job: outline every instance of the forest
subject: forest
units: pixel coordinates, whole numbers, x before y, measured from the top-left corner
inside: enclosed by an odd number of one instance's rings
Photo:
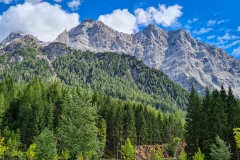
[[[1,128],[0,157],[7,159],[81,159],[118,158],[123,157],[120,151],[128,137],[133,145],[152,144],[165,144],[166,148],[170,154],[174,155],[174,149],[171,145],[176,137],[183,139],[183,128],[184,122],[179,113],[164,113],[151,107],[135,101],[125,101],[107,96],[98,92],[91,91],[78,87],[71,87],[63,85],[57,81],[50,84],[42,83],[37,77],[25,84],[15,84],[11,78],[7,78],[0,83],[0,116]]]
[[[23,48],[15,52],[0,56],[0,145],[0,159],[54,160],[79,159],[126,159],[131,160],[136,158],[136,147],[145,145],[158,147],[155,151],[151,152],[150,159],[159,160],[169,157],[181,160],[221,160],[240,159],[239,151],[240,145],[240,103],[230,88],[226,91],[222,85],[221,91],[206,89],[205,95],[199,95],[193,86],[191,94],[172,81],[161,71],[148,67],[132,56],[113,53],[98,53],[74,51],[70,54],[59,56],[52,62],[46,59],[46,55],[42,55],[33,48]],[[23,56],[23,61],[15,62],[11,59],[17,55]],[[180,144],[186,144],[185,148],[178,149]]]
[[[122,55],[115,53],[94,53],[88,51],[84,52],[73,50],[71,54],[62,55],[58,57],[57,56],[55,61],[49,63],[47,58],[38,58],[46,56],[39,52],[35,49],[30,47],[22,48],[12,53],[0,56],[0,60],[2,59],[0,71],[0,80],[4,80],[7,77],[13,77],[14,82],[21,83],[29,82],[37,76],[43,81],[47,83],[58,80],[62,83],[71,86],[80,86],[83,88],[95,90],[107,95],[124,100],[133,100],[142,103],[146,105],[150,105],[165,112],[171,112],[169,113],[180,112],[183,116],[185,113],[180,111],[186,111],[188,92],[180,86],[174,82],[165,74],[159,70],[145,66],[142,61],[138,60],[133,56],[122,54]],[[19,62],[10,61],[17,56],[23,56],[23,61]]]

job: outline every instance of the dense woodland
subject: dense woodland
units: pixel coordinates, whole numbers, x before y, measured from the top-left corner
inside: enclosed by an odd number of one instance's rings
[[[150,144],[166,144],[166,148],[170,154],[174,155],[175,150],[171,145],[174,138],[178,137],[183,139],[183,120],[179,113],[171,114],[162,112],[153,108],[134,101],[123,101],[118,99],[114,99],[98,92],[90,92],[80,87],[72,87],[62,86],[61,83],[52,83],[47,85],[41,82],[36,78],[26,84],[22,85],[14,83],[10,77],[0,83],[0,100],[1,134],[2,142],[0,146],[0,153],[2,157],[20,159],[29,159],[30,153],[35,153],[35,159],[53,159],[57,157],[64,159],[64,155],[69,155],[73,159],[79,157],[97,159],[100,157],[111,158],[121,158],[121,147],[128,137],[133,145]],[[6,147],[2,153],[1,149]]]
[[[134,57],[128,55],[113,53],[98,53],[74,51],[70,54],[60,56],[51,64],[48,63],[46,59],[37,57],[36,55],[41,53],[30,47],[29,47],[1,56],[0,58],[2,66],[0,70],[0,80],[4,80],[5,77],[13,77],[14,82],[23,83],[27,82],[33,79],[37,76],[44,82],[51,82],[55,80],[59,80],[64,84],[72,86],[80,86],[83,88],[95,90],[107,95],[124,100],[134,100],[138,102],[142,102],[143,104],[150,105],[165,112],[169,112],[173,113],[178,111],[183,115],[185,114],[181,111],[186,109],[189,93],[177,84],[171,81],[169,77],[159,70],[148,67]],[[22,62],[16,62],[12,61],[16,55],[24,57]]]
[[[0,158],[7,159],[26,159],[30,160],[55,159],[90,159],[111,158],[132,159],[136,153],[131,153],[132,158],[127,157],[123,150],[127,151],[134,150],[134,146],[141,145],[161,145],[164,151],[159,148],[159,153],[154,153],[151,159],[161,159],[163,152],[172,157],[177,157],[182,160],[186,159],[203,160],[220,160],[239,159],[240,131],[238,140],[232,129],[240,127],[240,102],[234,96],[230,87],[226,92],[222,85],[221,91],[215,90],[211,91],[207,89],[205,95],[199,96],[193,88],[191,94],[172,81],[161,71],[147,67],[143,63],[132,56],[113,53],[97,53],[74,51],[70,54],[60,56],[52,63],[40,52],[29,46],[12,53],[0,56],[0,103]],[[181,141],[188,143],[184,150],[177,154],[177,146]],[[23,61],[19,62],[15,61],[18,56],[23,56]]]
[[[240,104],[238,100],[234,96],[230,86],[227,92],[222,85],[220,91],[214,89],[211,93],[207,87],[205,95],[201,99],[193,88],[189,98],[189,102],[187,111],[185,129],[185,140],[187,144],[186,149],[187,154],[188,152],[188,157],[191,157],[200,149],[205,156],[205,159],[210,160],[219,159],[223,159],[227,160],[231,157],[233,159],[239,159],[239,149],[236,145],[233,132],[233,128],[240,128]],[[214,144],[222,151],[216,152],[221,158],[214,158],[216,157],[213,153],[212,148]],[[216,144],[216,137],[220,138],[224,142],[222,146]],[[231,152],[229,158],[223,156],[224,152],[227,154]],[[226,148],[226,147],[230,145],[229,149]],[[225,150],[223,150],[225,145]]]

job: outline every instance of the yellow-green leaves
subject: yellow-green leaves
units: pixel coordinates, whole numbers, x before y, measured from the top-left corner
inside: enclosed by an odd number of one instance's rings
[[[240,148],[240,128],[233,128],[234,137],[238,148]]]
[[[32,143],[26,152],[26,156],[28,160],[34,160],[34,159],[36,155],[36,150],[35,152],[36,146],[36,145],[34,142],[33,145]]]
[[[0,141],[0,156],[1,158],[4,154],[4,152],[9,148],[5,146],[4,143],[4,138],[1,138]]]

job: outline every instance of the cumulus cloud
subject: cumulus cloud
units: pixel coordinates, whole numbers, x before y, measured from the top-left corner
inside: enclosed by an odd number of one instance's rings
[[[196,34],[200,34],[198,35],[202,34],[207,33],[213,30],[212,28],[202,28],[199,30],[194,30],[193,33]]]
[[[11,6],[7,11],[0,15],[0,41],[7,37],[8,34],[14,30],[20,30],[28,34],[31,34],[35,36],[39,39],[43,41],[52,41],[65,29],[69,30],[79,24],[79,15],[75,13],[67,13],[61,9],[60,5],[52,5],[46,2],[41,2],[38,0],[29,0],[23,4],[19,4],[15,6]]]
[[[0,2],[3,2],[5,4],[9,4],[13,1],[11,0],[0,0]]]
[[[207,36],[207,39],[213,39],[217,36],[213,35],[211,36]]]
[[[198,18],[192,18],[194,19],[190,19],[186,22],[189,24],[193,23],[198,21]]]
[[[37,4],[43,1],[41,0],[25,0],[26,3]]]
[[[150,7],[145,10],[144,10],[141,8],[136,9],[134,13],[137,19],[137,23],[141,25],[145,25],[145,26],[151,23],[155,23],[159,25],[161,25],[165,27],[168,27],[175,23],[176,23],[177,19],[182,16],[183,13],[181,12],[182,6],[177,5],[167,7],[163,4],[161,5],[159,4],[158,8],[152,7]]]
[[[132,14],[126,9],[121,10],[119,9],[115,10],[110,14],[107,14],[99,16],[98,20],[102,21],[104,23],[114,29],[118,31],[131,34],[138,30],[137,22],[136,17]]]
[[[119,9],[114,10],[111,14],[100,15],[98,19],[99,20],[116,30],[122,32],[129,33],[133,33],[139,30],[139,26],[146,26],[152,23],[166,27],[175,27],[180,25],[177,21],[177,20],[182,14],[181,10],[182,6],[177,5],[166,7],[163,3],[163,5],[158,4],[158,8],[152,7],[150,7],[145,10],[141,8],[137,8],[134,12],[134,14],[131,13],[126,9],[121,10]]]
[[[235,56],[240,56],[240,47],[239,47],[235,49],[233,49],[232,55]]]
[[[236,29],[239,31],[240,31],[240,26]]]
[[[81,4],[81,1],[79,0],[73,0],[73,1],[66,3],[69,5],[67,6],[71,8],[71,10],[78,10],[78,8]]]

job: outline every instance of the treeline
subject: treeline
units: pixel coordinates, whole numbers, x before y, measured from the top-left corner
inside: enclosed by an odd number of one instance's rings
[[[98,92],[90,92],[80,87],[71,87],[63,86],[57,82],[46,85],[37,78],[25,84],[15,84],[11,78],[7,78],[0,83],[0,120],[1,124],[0,151],[0,157],[12,159],[70,159],[85,158],[98,159],[99,157],[112,158],[121,158],[121,147],[128,137],[134,145],[149,144],[158,144],[167,143],[166,148],[170,154],[175,154],[175,148],[172,147],[173,139],[177,137],[183,138],[183,121],[179,113],[173,114],[163,113],[151,107],[132,101],[124,101],[106,96]]]
[[[187,98],[190,94],[188,92],[177,84],[171,81],[169,77],[159,70],[148,67],[143,62],[138,60],[133,56],[123,54],[111,53],[98,53],[74,51],[72,54],[60,56],[54,61],[53,65],[58,76],[65,84],[72,85],[79,85],[85,88],[91,88],[94,90],[100,91],[107,95],[125,100],[133,100],[150,105],[165,112],[175,112],[179,110],[186,110]]]
[[[216,157],[212,157],[213,154],[211,148],[215,143],[215,139],[221,139],[225,141],[227,146],[230,145],[231,149],[230,151],[221,149],[215,155],[218,153],[218,155],[228,154],[227,152],[231,152],[232,159],[239,159],[239,152],[237,148],[233,133],[233,128],[240,127],[240,104],[238,100],[234,96],[230,86],[227,93],[222,85],[220,92],[216,89],[211,92],[207,88],[204,97],[200,98],[193,88],[189,99],[189,103],[187,111],[185,128],[186,132],[185,135],[185,139],[187,144],[186,151],[189,157],[193,156],[194,152],[197,152],[199,148],[205,156],[205,159],[208,160],[216,159]],[[224,147],[223,141],[221,145],[216,144],[217,147]]]
[[[159,70],[148,67],[134,57],[128,55],[113,53],[98,53],[74,51],[70,54],[59,56],[51,65],[47,60],[47,56],[40,53],[35,49],[30,47],[20,48],[18,51],[0,56],[0,80],[4,80],[7,77],[13,77],[14,82],[21,83],[29,82],[37,76],[44,82],[50,82],[58,80],[62,83],[71,86],[80,86],[83,88],[95,90],[107,95],[124,100],[133,100],[148,105],[150,105],[165,112],[173,113],[178,111],[183,115],[187,105],[188,92],[177,84],[171,81],[169,77]],[[22,56],[23,60],[22,62],[17,62],[16,57]]]

